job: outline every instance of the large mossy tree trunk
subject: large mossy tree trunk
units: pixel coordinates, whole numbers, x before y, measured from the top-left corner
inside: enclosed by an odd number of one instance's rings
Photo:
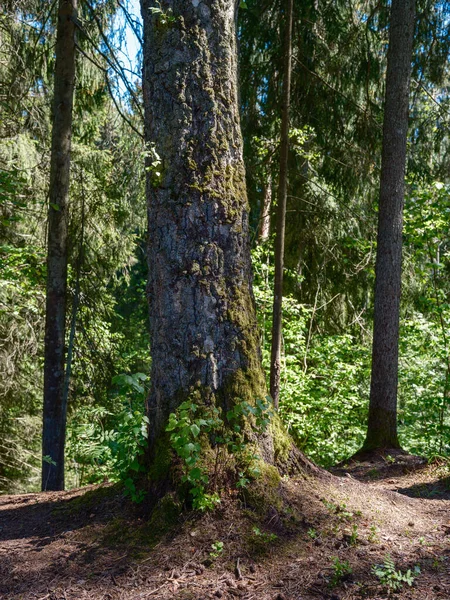
[[[238,102],[236,36],[236,0],[167,0],[161,2],[142,0],[144,27],[144,92],[148,179],[147,184],[149,239],[148,253],[149,271],[148,291],[152,357],[151,390],[148,402],[150,462],[155,461],[160,448],[166,444],[164,431],[170,414],[187,398],[227,410],[240,400],[251,403],[266,397],[266,385],[260,358],[259,337],[252,291],[252,276],[248,228],[248,212]],[[265,435],[259,442],[260,454],[267,462],[274,462],[277,451],[272,435]],[[286,461],[296,453],[284,444]]]
[[[42,445],[43,460],[42,467],[42,490],[64,490],[64,454],[67,406],[64,391],[65,365],[65,337],[67,282],[67,232],[72,115],[75,80],[75,62],[76,50],[75,39],[77,8],[77,0],[59,0],[54,85],[52,138],[49,197],[47,266],[44,378],[43,426]]]
[[[378,224],[375,295],[374,300],[374,326],[369,414],[367,434],[363,450],[369,450],[399,447],[397,428],[398,349],[399,341],[399,318],[401,287],[402,233],[409,98],[411,66],[415,19],[415,0],[393,0],[391,10],[384,116],[383,139]]]

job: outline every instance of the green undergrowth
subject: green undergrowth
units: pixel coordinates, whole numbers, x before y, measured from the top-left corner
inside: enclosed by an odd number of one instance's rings
[[[175,472],[178,463],[177,485],[181,492],[186,489],[193,508],[202,511],[212,509],[221,504],[221,495],[227,487],[244,490],[262,477],[262,470],[266,470],[264,462],[257,453],[258,449],[258,440],[268,428],[272,414],[269,398],[265,401],[258,399],[252,404],[242,400],[236,400],[232,408],[225,412],[216,406],[206,406],[190,400],[182,403],[175,412],[170,414],[166,431],[169,435],[170,448],[175,460]]]
[[[283,298],[283,349],[279,415],[300,449],[317,464],[328,468],[351,456],[361,448],[365,439],[368,411],[371,353],[371,337],[370,324],[364,329],[329,330],[322,312],[309,304],[300,302],[292,292]],[[419,307],[402,316],[400,337],[398,423],[400,443],[407,452],[432,459],[437,456],[448,458],[450,450],[448,443],[450,427],[450,416],[446,399],[450,383],[448,372],[448,350],[445,332],[449,309],[439,289],[432,289]],[[272,320],[274,261],[271,241],[253,250],[253,264],[255,273],[254,290],[261,333],[263,364],[267,375],[270,369],[270,347]],[[292,278],[300,285],[298,274],[287,273],[287,279]],[[433,263],[426,269],[425,278],[436,268]]]

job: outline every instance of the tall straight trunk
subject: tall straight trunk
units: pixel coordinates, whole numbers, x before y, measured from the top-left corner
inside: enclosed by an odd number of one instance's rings
[[[67,277],[67,230],[72,114],[75,78],[75,26],[77,11],[77,0],[60,0],[58,10],[55,75],[54,83],[53,118],[49,198],[45,342],[43,424],[42,447],[43,458],[42,469],[42,490],[64,490],[64,453],[67,405],[63,398],[65,370],[65,336]]]
[[[238,103],[236,38],[235,32],[236,0],[166,0],[160,4],[154,0],[142,0],[144,27],[144,94],[148,168],[147,188],[149,235],[148,257],[149,269],[148,295],[150,310],[150,334],[152,355],[151,390],[148,402],[150,461],[165,429],[168,417],[184,400],[195,397],[197,402],[229,408],[239,399],[253,402],[267,393],[260,358],[259,339],[252,288],[247,199]],[[270,443],[266,449],[267,457],[271,452]]]
[[[409,98],[410,79],[415,19],[415,0],[392,0],[386,82],[378,226],[374,312],[374,328],[372,358],[372,370],[368,427],[364,449],[369,450],[378,448],[399,447],[397,432],[398,343],[399,339],[399,316],[401,285],[402,233]]]
[[[278,408],[280,387],[281,361],[282,315],[282,306],[284,259],[285,229],[288,175],[289,129],[290,103],[292,44],[293,0],[286,0],[286,14],[284,52],[283,97],[280,149],[280,163],[276,228],[275,257],[275,273],[271,353],[270,384],[270,391],[275,408]]]

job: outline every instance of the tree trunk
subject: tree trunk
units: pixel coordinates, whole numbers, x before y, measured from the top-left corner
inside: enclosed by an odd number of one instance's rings
[[[263,192],[263,200],[260,217],[258,229],[258,239],[260,243],[264,243],[269,239],[270,233],[270,222],[272,199],[272,177],[269,171],[264,187]]]
[[[238,103],[235,21],[236,0],[168,0],[160,4],[152,0],[142,0],[144,27],[144,76],[145,127],[147,146],[147,184],[149,239],[148,253],[149,275],[148,291],[152,356],[151,391],[148,400],[150,467],[158,464],[160,453],[167,455],[169,446],[165,431],[169,415],[185,400],[195,398],[196,403],[228,410],[241,400],[252,404],[266,396],[266,386],[260,358],[259,335],[254,306],[248,224],[248,211]],[[261,457],[270,462],[277,461],[277,446],[268,433],[257,440]],[[286,469],[309,463],[288,443],[283,459]],[[164,481],[169,477],[167,468],[153,476]]]
[[[287,193],[289,138],[289,114],[291,78],[292,44],[293,0],[286,0],[286,21],[284,59],[283,90],[283,100],[280,148],[280,164],[276,229],[275,256],[275,273],[271,357],[270,382],[270,391],[275,408],[278,409],[279,401],[281,366],[282,309],[284,258],[285,228]]]
[[[54,91],[48,222],[48,241],[44,376],[43,434],[42,445],[43,458],[42,469],[42,490],[64,490],[64,451],[66,424],[66,404],[63,400],[64,378],[65,332],[67,280],[67,228],[72,115],[75,75],[75,42],[76,0],[59,0]]]
[[[415,15],[415,0],[392,0],[387,68],[379,208],[374,309],[374,326],[370,399],[368,427],[364,450],[393,447],[398,449],[397,422],[398,351],[399,333],[399,315],[401,288],[402,231],[409,94]]]
[[[170,0],[161,4],[163,13],[158,12],[159,5],[149,0],[143,0],[143,13],[145,29],[144,54],[144,93],[148,162],[160,163],[149,167],[147,186],[149,231],[149,279],[148,290],[152,356],[151,391],[148,403],[148,415],[150,419],[150,447],[163,432],[169,414],[193,393],[200,393],[204,402],[218,402],[228,408],[236,398],[262,398],[265,393],[251,283],[252,279],[248,235],[248,212],[238,106],[235,24],[235,0],[205,1]]]

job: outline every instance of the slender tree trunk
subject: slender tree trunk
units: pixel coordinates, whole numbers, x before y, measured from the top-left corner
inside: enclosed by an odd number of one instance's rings
[[[374,329],[372,359],[372,370],[368,427],[364,449],[369,450],[379,448],[398,448],[397,423],[398,351],[399,333],[399,315],[401,287],[402,231],[403,213],[410,78],[415,19],[415,0],[392,0],[386,85],[378,226],[374,315]]]
[[[292,44],[293,0],[286,0],[286,21],[284,59],[283,92],[283,99],[280,150],[280,165],[276,229],[274,297],[271,354],[270,383],[270,391],[275,408],[278,408],[280,387],[281,361],[282,315],[282,305],[284,258],[285,228],[287,193],[289,138],[290,94],[291,78]]]
[[[258,240],[262,243],[268,240],[270,233],[270,222],[272,199],[272,177],[269,172],[264,186],[263,193],[263,200],[258,230]]]
[[[72,115],[75,75],[75,24],[77,7],[76,0],[59,0],[53,109],[53,119],[49,199],[46,312],[44,379],[43,431],[42,444],[43,459],[42,470],[42,490],[64,490],[64,452],[66,421],[66,404],[63,400],[64,380],[65,334],[67,279],[67,228]]]

